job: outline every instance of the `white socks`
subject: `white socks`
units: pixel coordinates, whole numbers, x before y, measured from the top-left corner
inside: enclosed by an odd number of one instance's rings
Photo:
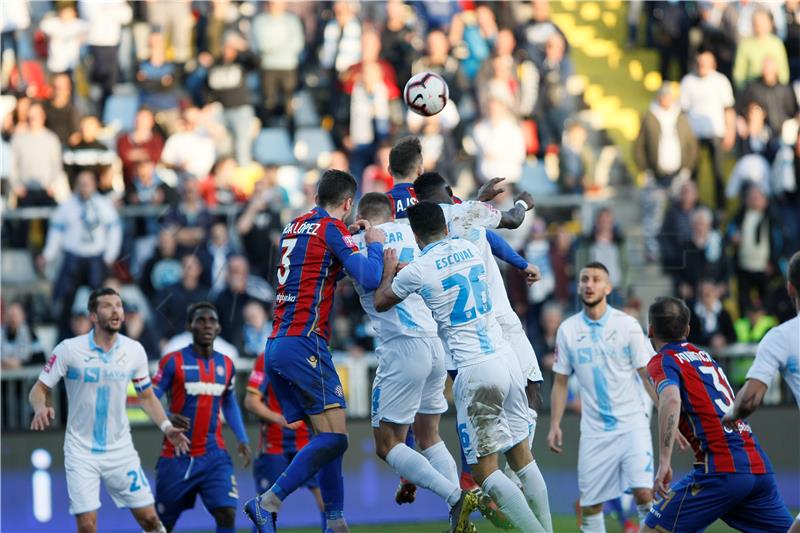
[[[141,533],[167,533],[167,531],[164,525],[160,524],[158,528],[154,530],[150,531],[144,531]]]
[[[652,501],[644,504],[637,504],[637,512],[640,526],[644,524],[646,518],[652,505]]]
[[[456,485],[459,485],[458,468],[454,459],[445,445],[444,441],[441,441],[436,444],[426,449],[421,451],[422,454],[434,468],[446,478]]]
[[[514,483],[499,470],[496,470],[483,481],[482,490],[495,501],[500,509],[511,521],[517,529],[526,533],[540,533],[545,531],[529,507],[524,495]]]
[[[583,514],[582,519],[581,527],[580,529],[581,533],[606,533],[603,511],[593,515],[589,515]]]
[[[392,448],[386,457],[386,461],[399,475],[418,486],[429,489],[448,502],[451,508],[458,503],[461,493],[460,487],[457,482],[450,481],[438,471],[420,454],[401,442]]]
[[[269,512],[275,512],[277,513],[280,509],[282,502],[276,495],[270,490],[262,494],[260,502],[260,507],[265,510]]]
[[[553,532],[552,520],[549,507],[548,492],[546,485],[540,470],[535,460],[534,460],[516,473],[522,485],[522,490],[533,512],[544,528],[549,533]]]

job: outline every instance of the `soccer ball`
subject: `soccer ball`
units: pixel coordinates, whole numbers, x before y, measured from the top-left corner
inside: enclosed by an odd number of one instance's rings
[[[409,109],[418,114],[427,117],[435,115],[443,110],[449,98],[449,89],[445,80],[438,74],[431,72],[423,72],[415,75],[409,79],[404,89],[404,99]]]

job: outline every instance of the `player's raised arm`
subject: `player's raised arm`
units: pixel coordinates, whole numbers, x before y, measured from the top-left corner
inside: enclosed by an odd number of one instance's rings
[[[515,199],[514,207],[506,211],[501,211],[501,217],[497,228],[515,229],[519,227],[524,220],[526,212],[534,208],[534,198],[530,193],[524,192],[520,192]]]
[[[383,243],[385,239],[384,232],[376,228],[370,228],[366,230],[364,237],[367,247],[367,256],[360,254],[343,225],[337,224],[329,224],[326,233],[326,242],[333,253],[342,263],[346,272],[368,291],[376,289],[380,283],[383,264]]]
[[[383,312],[388,310],[402,301],[408,295],[398,296],[393,289],[395,276],[399,262],[396,249],[386,249],[384,252],[383,263],[382,278],[379,286],[375,292],[374,299],[374,304],[377,311]]]

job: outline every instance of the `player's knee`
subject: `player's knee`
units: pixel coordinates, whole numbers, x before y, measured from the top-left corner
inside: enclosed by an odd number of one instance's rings
[[[213,511],[213,515],[215,519],[217,526],[223,528],[233,528],[235,525],[235,508],[229,507],[225,507],[223,508],[218,508]]]
[[[375,433],[376,447],[376,453],[380,459],[385,460],[388,454],[399,442],[389,431],[379,431]]]
[[[162,531],[162,524],[154,510],[150,515],[150,513],[141,517],[137,520],[142,529],[147,532],[153,532]]]
[[[88,513],[76,517],[77,527],[78,533],[96,533],[97,518],[94,513]]]
[[[603,509],[603,503],[590,506],[583,506],[582,509],[583,514],[588,515],[593,515],[601,513]]]

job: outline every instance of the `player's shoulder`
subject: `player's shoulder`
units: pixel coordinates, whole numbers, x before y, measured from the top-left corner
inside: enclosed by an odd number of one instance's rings
[[[53,353],[60,357],[65,357],[82,352],[85,352],[89,350],[89,334],[81,335],[64,339],[55,346],[53,350]]]
[[[614,308],[610,308],[610,321],[620,326],[631,327],[635,328],[641,331],[641,325],[637,319],[629,314],[621,310]]]
[[[570,316],[564,320],[562,322],[559,326],[557,331],[563,335],[568,337],[574,334],[579,327],[583,324],[583,320],[582,313],[578,312]]]
[[[760,344],[768,345],[771,344],[785,344],[788,349],[791,342],[800,343],[800,335],[798,335],[798,331],[800,331],[800,315],[799,315],[769,330],[764,337]]]
[[[145,351],[143,345],[138,341],[127,336],[122,334],[118,334],[119,344],[120,342],[120,347],[127,348],[132,348],[138,350]]]

